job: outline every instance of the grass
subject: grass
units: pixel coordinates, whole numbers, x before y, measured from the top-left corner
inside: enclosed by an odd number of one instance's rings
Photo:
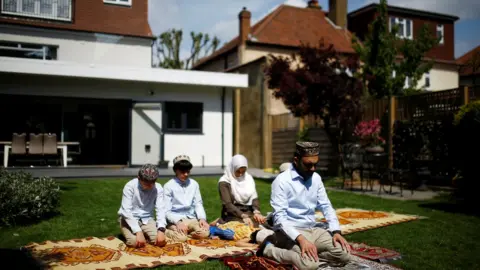
[[[460,213],[462,209],[448,203],[446,197],[424,202],[390,200],[341,192],[328,191],[329,196],[335,208],[349,207],[374,210],[394,211],[399,213],[420,215],[428,218],[419,220],[352,234],[347,236],[347,241],[362,242],[395,250],[403,254],[403,259],[394,263],[400,267],[406,269],[480,269],[480,260],[477,256],[480,252],[480,236],[479,229],[480,219],[479,215]],[[60,180],[62,191],[60,215],[33,225],[0,229],[0,248],[17,248],[31,242],[80,238],[91,236],[101,237],[119,234],[117,219],[117,212],[120,204],[122,189],[128,179],[90,180]],[[217,178],[200,178],[196,178],[200,185],[205,207],[209,220],[216,218],[220,213],[220,202],[216,187]],[[269,211],[270,183],[257,180],[257,187],[263,213]],[[209,261],[195,266],[196,269],[227,269],[219,261]],[[157,269],[191,269],[193,265],[160,267]],[[162,179],[161,184],[166,182]]]

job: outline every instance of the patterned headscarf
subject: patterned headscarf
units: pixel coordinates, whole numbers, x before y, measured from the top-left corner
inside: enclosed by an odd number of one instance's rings
[[[146,164],[142,166],[142,167],[139,171],[138,176],[143,180],[152,182],[156,181],[159,175],[159,172],[156,166],[152,164]]]

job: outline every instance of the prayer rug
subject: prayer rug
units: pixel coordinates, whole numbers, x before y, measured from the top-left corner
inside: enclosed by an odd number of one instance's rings
[[[248,270],[252,269],[261,270],[279,269],[281,270],[298,269],[291,265],[280,264],[272,260],[263,257],[249,256],[238,256],[240,257],[232,258],[228,257],[223,259],[224,264],[228,267],[233,270]],[[326,266],[318,269],[334,269],[338,270],[355,269],[361,269],[384,270],[394,270],[401,269],[394,266],[386,264],[382,264],[377,262],[366,260],[357,256],[353,256],[353,262],[348,265],[342,267]]]
[[[359,257],[370,260],[375,261],[382,263],[386,263],[390,261],[401,259],[401,254],[395,251],[380,247],[372,247],[367,245],[363,243],[350,243],[352,250],[352,254]]]
[[[343,234],[348,234],[360,231],[363,231],[372,229],[391,225],[410,221],[419,219],[422,217],[417,216],[392,213],[388,212],[378,211],[370,211],[358,209],[344,208],[340,209],[336,209],[336,213],[339,220],[341,229]],[[325,218],[321,212],[316,212],[316,220],[319,222],[326,222]]]
[[[186,243],[171,243],[162,248],[147,244],[144,248],[131,248],[126,246],[124,242],[114,237],[101,238],[89,237],[90,238],[68,240],[64,241],[48,241],[40,243],[32,243],[24,247],[31,252],[32,256],[42,264],[52,269],[63,269],[67,270],[82,269],[123,269],[148,268],[163,265],[172,265],[198,263],[210,258],[220,258],[228,256],[243,255],[253,252],[251,249],[236,247],[234,241],[227,241],[210,239],[198,240],[190,240]]]
[[[281,264],[275,261],[268,259],[264,257],[258,257],[254,255],[252,256],[246,256],[230,257],[222,258],[223,263],[228,267],[233,270],[271,270],[275,269],[280,270],[292,270],[296,268],[291,265]]]
[[[255,231],[260,229],[258,228],[252,228],[244,223],[239,222],[235,221],[231,221],[226,223],[217,225],[219,228],[224,230],[226,229],[230,229],[234,231],[235,232],[234,236],[234,240],[238,240],[248,238],[250,238],[250,235]]]

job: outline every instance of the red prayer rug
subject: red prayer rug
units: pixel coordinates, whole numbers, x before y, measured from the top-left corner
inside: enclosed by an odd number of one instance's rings
[[[294,266],[282,264],[276,262],[272,260],[268,259],[264,257],[258,257],[254,255],[252,256],[248,256],[226,257],[221,259],[226,266],[233,270],[271,270],[275,269],[282,270],[291,270],[296,269]]]
[[[275,269],[284,270],[297,270],[297,268],[291,265],[280,264],[272,260],[262,257],[258,257],[254,256],[245,256],[231,257],[223,258],[222,260],[226,266],[233,270],[271,270]],[[327,270],[335,270],[358,269],[385,270],[396,270],[401,269],[394,266],[387,264],[383,264],[376,262],[368,260],[355,256],[353,256],[353,262],[346,266],[325,266],[320,269]]]
[[[401,259],[401,254],[395,251],[380,247],[372,247],[367,245],[363,243],[350,243],[352,250],[352,254],[362,258],[383,263],[386,263],[390,261]]]

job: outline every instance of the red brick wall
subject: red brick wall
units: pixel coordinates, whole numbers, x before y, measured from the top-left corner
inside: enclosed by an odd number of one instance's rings
[[[439,21],[431,19],[404,14],[396,14],[390,11],[389,16],[397,16],[401,18],[411,19],[413,22],[413,30],[414,38],[418,36],[423,25],[428,24],[432,34],[436,37],[436,28],[437,24],[444,24],[444,44],[439,44],[427,53],[425,56],[437,59],[438,60],[455,60],[454,55],[454,23],[450,21]],[[375,18],[376,10],[362,13],[352,18],[350,17],[348,21],[348,29],[362,40],[368,32],[368,26]]]
[[[73,0],[73,11],[72,9],[73,18],[71,22],[67,22],[15,16],[0,15],[0,23],[7,23],[24,25],[47,28],[81,31],[143,37],[152,37],[151,29],[148,23],[148,0],[136,0],[132,1],[132,6],[125,6],[110,4],[106,4],[101,0]]]

